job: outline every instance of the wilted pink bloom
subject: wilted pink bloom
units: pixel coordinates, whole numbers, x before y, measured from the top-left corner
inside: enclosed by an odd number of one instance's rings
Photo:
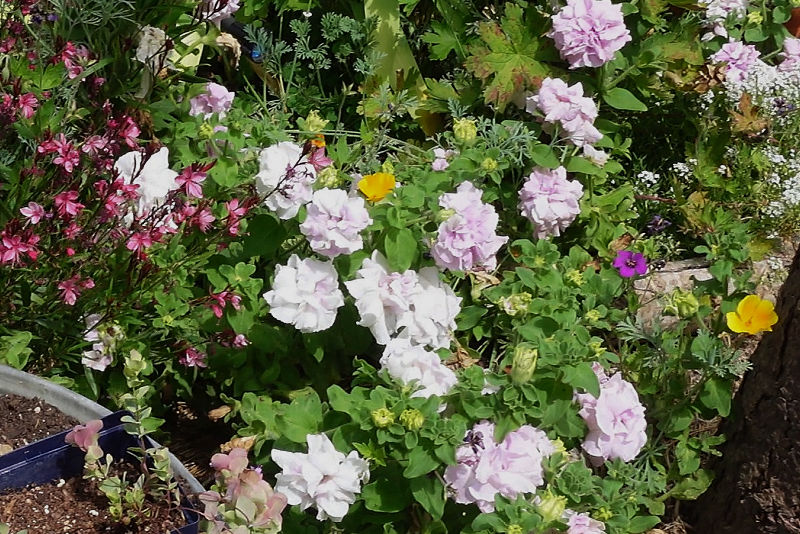
[[[211,292],[209,306],[212,310],[217,318],[221,318],[223,314],[224,309],[229,302],[235,310],[241,309],[241,296],[227,290],[217,293]]]
[[[103,427],[103,422],[100,420],[92,420],[83,425],[76,425],[65,437],[65,442],[77,446],[86,453],[91,445],[97,445],[99,432]]]
[[[232,343],[234,347],[241,348],[248,346],[250,342],[247,337],[243,334],[237,334],[234,338]]]
[[[206,92],[200,94],[190,100],[190,115],[194,116],[203,115],[204,119],[210,118],[214,113],[218,113],[221,119],[231,108],[235,93],[227,90],[224,86],[210,81],[206,86]]]
[[[606,460],[618,458],[626,462],[634,459],[647,441],[645,411],[632,384],[622,379],[621,374],[617,373],[610,378],[606,376],[601,365],[595,362],[593,369],[600,383],[600,396],[596,398],[589,393],[575,394],[575,399],[581,406],[579,413],[590,429],[581,447],[589,454],[594,465],[601,465]]]
[[[463,444],[456,451],[457,464],[446,468],[443,478],[454,491],[456,502],[464,504],[475,503],[482,512],[487,513],[494,511],[494,498],[498,494],[510,499],[516,498],[519,494],[534,493],[544,482],[542,461],[556,450],[544,432],[529,425],[525,425],[510,433],[500,442],[494,441],[495,424],[483,420],[467,432]]]
[[[206,354],[192,347],[191,347],[185,351],[184,355],[179,358],[179,363],[187,367],[199,367],[203,368],[207,367],[206,358]]]
[[[742,42],[738,41],[731,41],[723,45],[721,49],[709,58],[712,62],[719,63],[724,63],[728,66],[725,75],[725,79],[734,82],[741,82],[747,78],[749,70],[758,60],[760,53],[754,45],[746,45]]]
[[[614,4],[609,0],[567,0],[566,6],[552,17],[553,28],[547,35],[553,38],[562,58],[569,62],[571,69],[585,66],[598,67],[611,60],[616,52],[632,39],[630,33],[624,23],[621,4]]]
[[[131,117],[126,115],[118,125],[117,135],[125,142],[125,144],[131,148],[136,148],[138,145],[137,138],[141,132],[138,126]]]
[[[508,236],[497,236],[496,229],[500,219],[493,206],[481,202],[482,192],[469,181],[460,184],[455,193],[444,193],[439,200],[439,204],[442,208],[454,212],[439,225],[437,239],[431,251],[436,263],[440,268],[454,270],[495,269],[497,263],[495,255],[508,240]]]
[[[35,96],[31,93],[26,93],[18,97],[18,108],[21,114],[24,118],[28,119],[32,118],[39,103]]]
[[[43,207],[39,204],[35,202],[29,202],[28,206],[20,209],[20,213],[27,218],[30,223],[34,225],[38,224],[41,219],[45,217],[45,211]]]
[[[568,181],[565,167],[560,167],[552,170],[536,166],[526,181],[519,193],[520,197],[519,208],[522,214],[534,224],[534,236],[541,239],[550,235],[557,236],[570,225],[580,212],[579,201],[583,194],[583,188],[579,181]]]
[[[64,236],[68,239],[75,239],[80,232],[82,228],[74,222],[72,222],[63,230]]]
[[[54,197],[54,202],[58,214],[61,218],[66,219],[77,216],[85,206],[77,201],[79,191],[71,190],[60,193]]]
[[[246,450],[242,448],[236,447],[231,450],[228,454],[220,453],[214,454],[211,458],[210,465],[216,472],[216,476],[221,484],[227,477],[237,477],[247,469],[248,465],[248,454]]]

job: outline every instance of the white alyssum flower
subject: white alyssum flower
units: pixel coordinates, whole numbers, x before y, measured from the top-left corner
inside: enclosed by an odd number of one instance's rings
[[[300,226],[300,230],[307,238],[312,250],[324,256],[332,258],[342,254],[349,254],[363,248],[363,241],[360,232],[372,223],[362,197],[350,197],[344,190],[325,188],[314,192],[311,203],[307,206],[307,218]]]
[[[126,184],[138,185],[137,193],[138,195],[137,216],[142,217],[147,215],[154,209],[162,205],[170,192],[179,188],[176,179],[178,173],[170,169],[168,160],[169,152],[168,148],[163,147],[145,161],[142,153],[138,151],[131,151],[121,156],[114,164],[114,168],[120,176],[124,179]]]
[[[455,386],[458,380],[454,372],[444,365],[438,354],[419,345],[412,345],[408,339],[402,338],[397,338],[389,341],[385,348],[380,361],[382,369],[386,369],[390,376],[404,385],[412,386],[417,390],[410,396],[427,398],[433,395],[444,396]]]
[[[255,178],[257,192],[261,195],[266,195],[265,205],[281,219],[290,219],[296,215],[300,207],[311,201],[313,192],[312,187],[317,175],[316,170],[303,154],[300,146],[288,141],[278,143],[262,150],[259,155],[259,171]]]
[[[441,348],[450,346],[450,333],[455,327],[455,317],[459,314],[461,298],[456,296],[450,288],[439,279],[438,271],[432,267],[423,268],[419,273],[409,269],[403,273],[391,272],[386,259],[376,250],[370,258],[364,259],[355,279],[344,283],[354,299],[360,315],[359,325],[369,328],[378,343],[386,345],[394,334],[408,339],[414,344]]]
[[[149,67],[151,71],[156,72],[166,65],[166,60],[168,52],[167,47],[167,35],[163,30],[150,26],[146,26],[142,28],[139,39],[139,43],[135,55],[136,59]]]
[[[337,273],[332,263],[308,258],[302,260],[294,253],[285,265],[277,265],[272,289],[262,295],[270,307],[270,314],[278,320],[294,326],[299,330],[306,333],[323,331],[332,326],[335,321],[338,308],[344,305],[343,293],[339,290]]]
[[[283,471],[276,475],[275,491],[285,494],[289,505],[299,505],[303,511],[312,506],[316,507],[318,520],[330,519],[335,522],[341,521],[347,513],[350,505],[355,502],[356,495],[361,492],[361,485],[369,480],[369,469],[368,462],[360,457],[356,451],[351,451],[347,456],[336,450],[329,438],[323,434],[307,435],[308,453],[291,452],[273,449],[271,455],[272,459]]]

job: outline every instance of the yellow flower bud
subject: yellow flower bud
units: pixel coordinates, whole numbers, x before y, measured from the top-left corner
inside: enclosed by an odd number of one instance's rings
[[[747,18],[748,21],[753,24],[760,24],[762,23],[764,19],[762,13],[757,11],[753,11],[753,12],[748,13]]]
[[[508,526],[506,530],[507,534],[524,534],[523,528],[520,525],[516,524],[512,524]]]
[[[329,122],[327,119],[323,119],[319,114],[318,110],[311,110],[305,120],[305,127],[307,131],[314,132],[318,132],[322,131],[326,127]]]
[[[575,269],[569,269],[565,274],[566,280],[577,286],[581,286],[584,282],[583,273]]]
[[[393,423],[395,419],[394,413],[391,411],[384,407],[385,408],[380,408],[371,412],[371,416],[374,423],[376,427],[381,428],[387,427]]]
[[[521,315],[525,315],[532,300],[532,295],[526,291],[521,293],[515,294],[501,299],[500,304],[505,313],[513,317],[519,314]]]
[[[539,513],[547,523],[561,519],[562,516],[566,508],[567,500],[565,496],[557,496],[547,492],[537,507]]]
[[[498,162],[494,158],[488,157],[481,162],[481,169],[486,172],[492,172],[498,168]]]
[[[590,310],[585,313],[585,317],[588,322],[595,322],[599,321],[601,317],[601,313],[596,309],[591,309],[593,310]]]
[[[453,131],[456,139],[464,143],[471,143],[477,138],[477,127],[475,121],[470,119],[461,119],[455,119],[453,127]]]
[[[522,384],[529,381],[534,373],[538,358],[538,350],[534,348],[529,344],[525,343],[521,343],[515,348],[512,360],[512,367],[511,374],[512,382],[516,384]]]
[[[676,288],[670,295],[667,300],[664,310],[667,313],[683,318],[696,314],[700,307],[700,303],[697,297],[690,291],[686,291]]]
[[[423,426],[425,418],[423,414],[418,409],[406,409],[401,412],[399,419],[402,425],[409,430],[418,430]]]
[[[317,182],[320,187],[335,188],[341,185],[343,181],[338,170],[331,165],[326,167],[319,172],[317,176]]]
[[[199,132],[199,136],[204,139],[212,139],[214,132],[212,125],[208,123],[204,122],[204,123],[200,125]]]

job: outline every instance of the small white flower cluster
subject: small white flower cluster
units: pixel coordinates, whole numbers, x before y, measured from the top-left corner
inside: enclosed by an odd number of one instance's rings
[[[758,60],[749,68],[748,75],[740,81],[728,80],[724,83],[726,100],[733,109],[737,107],[743,94],[747,93],[752,98],[753,104],[761,107],[764,113],[780,124],[786,120],[791,113],[800,109],[800,69],[782,70],[777,67]]]
[[[800,205],[800,172],[784,181],[780,184],[780,198],[776,200],[771,201],[765,209],[764,207],[764,212],[768,217],[775,218],[781,217],[790,209]]]
[[[661,176],[659,173],[655,173],[651,171],[643,170],[636,175],[637,181],[636,185],[640,193],[646,193],[655,191],[658,187]]]
[[[673,173],[679,178],[686,179],[692,177],[694,168],[697,164],[697,160],[693,158],[689,158],[684,162],[677,162],[671,165],[670,170]]]

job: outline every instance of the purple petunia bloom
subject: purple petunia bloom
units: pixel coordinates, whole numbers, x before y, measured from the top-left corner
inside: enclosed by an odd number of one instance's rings
[[[619,270],[620,275],[625,278],[629,278],[634,276],[637,274],[642,275],[646,274],[648,267],[646,259],[643,254],[624,250],[620,250],[612,264],[612,265]]]

